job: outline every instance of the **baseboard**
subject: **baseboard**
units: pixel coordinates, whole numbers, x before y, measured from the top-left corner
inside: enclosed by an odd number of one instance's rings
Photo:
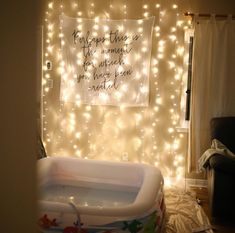
[[[194,179],[186,178],[186,187],[207,187],[207,180],[203,179]]]

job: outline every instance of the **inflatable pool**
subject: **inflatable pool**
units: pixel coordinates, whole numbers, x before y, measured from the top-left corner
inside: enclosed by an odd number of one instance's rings
[[[148,233],[161,232],[163,227],[165,206],[164,202],[163,187],[163,179],[160,171],[157,167],[143,164],[91,160],[63,157],[49,157],[38,160],[38,173],[39,195],[39,210],[38,223],[41,232],[46,233],[58,232],[65,233],[131,233]]]

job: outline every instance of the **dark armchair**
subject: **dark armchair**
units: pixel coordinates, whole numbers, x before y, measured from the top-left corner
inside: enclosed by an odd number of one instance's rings
[[[209,160],[207,169],[208,185],[209,199],[211,216],[213,222],[222,222],[235,223],[235,159],[230,157],[219,154],[214,154]],[[211,119],[211,139],[216,139],[223,143],[229,150],[235,154],[235,117],[219,117]]]

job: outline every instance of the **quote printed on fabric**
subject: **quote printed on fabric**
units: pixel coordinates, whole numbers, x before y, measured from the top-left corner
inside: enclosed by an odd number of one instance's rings
[[[132,66],[127,69],[122,68],[126,65],[124,57],[132,52],[132,44],[140,39],[141,35],[139,34],[129,35],[121,33],[119,30],[111,31],[107,34],[108,36],[97,37],[93,37],[90,31],[87,31],[85,36],[81,36],[81,31],[76,30],[72,33],[73,39],[73,43],[80,46],[83,56],[83,63],[82,65],[83,71],[81,74],[77,74],[77,82],[79,83],[83,80],[89,80],[92,78],[94,81],[99,80],[98,84],[89,86],[88,89],[90,91],[111,90],[113,89],[117,90],[119,86],[119,82],[116,80],[128,77],[129,78],[133,72]],[[94,56],[96,55],[102,58],[98,62],[94,62]],[[89,68],[92,68],[93,72],[91,78],[87,73],[89,70]],[[112,48],[103,48],[106,42]],[[112,73],[109,68],[114,65],[114,70]],[[123,44],[122,48],[119,44]]]
[[[149,72],[151,49],[151,36],[153,24],[153,18],[142,20],[103,20],[79,19],[63,16],[62,19],[62,46],[63,72],[61,84],[61,100],[72,102],[78,101],[88,104],[94,104],[117,105],[124,104],[128,106],[145,106],[148,102],[148,96]]]

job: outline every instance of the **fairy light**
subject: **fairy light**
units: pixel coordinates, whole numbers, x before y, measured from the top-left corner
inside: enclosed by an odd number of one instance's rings
[[[160,4],[156,4],[155,6],[156,8],[160,8]]]
[[[149,6],[147,4],[143,4],[142,9],[143,7],[144,13],[143,11],[143,15],[145,18],[149,17],[150,14],[148,10]]]
[[[77,2],[73,2],[72,4],[72,8],[76,9],[78,7],[78,3]]]
[[[178,20],[176,24],[179,28],[180,27],[183,25],[184,21],[180,20]]]
[[[149,163],[162,167],[165,178],[165,186],[172,185],[171,177],[175,176],[177,180],[183,179],[184,171],[184,156],[182,152],[182,140],[185,140],[184,134],[178,133],[176,129],[180,120],[179,107],[181,103],[179,99],[180,87],[184,73],[181,62],[186,56],[185,48],[178,37],[183,30],[190,27],[189,22],[185,22],[179,17],[177,4],[160,5],[158,1],[154,1],[155,8],[151,10],[150,4],[142,4],[142,18],[148,18],[155,11],[157,18],[159,15],[159,22],[154,27],[153,36],[153,44],[157,44],[155,53],[152,53],[150,86],[151,90],[150,105],[147,109],[131,109],[123,105],[118,108],[114,108],[107,106],[98,106],[82,105],[80,96],[76,95],[75,104],[67,103],[74,88],[76,77],[69,83],[68,88],[61,97],[65,102],[56,109],[52,104],[50,92],[54,90],[50,86],[50,79],[54,79],[59,73],[64,81],[68,79],[61,53],[61,46],[67,46],[63,33],[57,24],[56,17],[66,10],[66,14],[70,14],[69,10],[79,18],[77,22],[77,30],[82,31],[85,27],[81,18],[84,12],[77,1],[57,1],[49,1],[45,13],[45,29],[44,60],[53,62],[53,70],[47,70],[44,62],[43,67],[43,103],[44,107],[43,120],[43,130],[46,147],[53,155],[62,154],[84,158],[112,159],[113,160]],[[102,23],[99,16],[95,14],[96,5],[95,1],[90,1],[89,6],[88,17],[94,19],[94,25],[91,33],[95,38],[101,30],[105,34],[105,38],[109,37],[110,27]],[[142,55],[148,51],[149,45],[144,42],[138,53],[123,58],[125,64],[129,66],[136,61],[141,61]],[[121,90],[115,92],[114,98],[120,101],[125,99],[124,93],[131,90],[131,84],[123,84]],[[134,80],[140,80],[142,76],[149,74],[144,62],[140,70],[136,72]],[[106,18],[111,18],[115,7],[110,3],[104,14]],[[139,19],[137,23],[138,27],[137,33],[144,33],[143,20]],[[77,65],[83,65],[83,54],[75,54]],[[169,14],[176,16],[176,21],[171,25],[166,24]],[[52,133],[50,126],[54,118],[60,126]],[[125,20],[129,9],[126,4],[121,4]],[[162,90],[162,82],[163,76],[169,85],[169,89]],[[104,92],[97,96],[105,102],[110,97]],[[118,24],[117,29],[121,33],[126,32],[125,24]],[[148,93],[147,84],[143,82],[139,92]],[[165,164],[161,158],[161,154],[170,158],[171,164]],[[98,55],[94,54],[92,61],[96,66],[99,62]],[[164,125],[167,137],[163,138],[159,132]],[[162,63],[166,64],[166,76],[162,71]],[[92,74],[91,67],[88,67],[87,74],[90,78]],[[125,66],[119,66],[116,71],[123,72]],[[168,108],[166,115],[163,111],[166,103]],[[104,43],[104,47],[110,47],[108,40]],[[111,59],[110,55],[106,54],[104,58]],[[167,33],[164,27],[169,28]],[[74,67],[70,67],[71,73]]]
[[[82,16],[82,12],[80,11],[78,11],[77,14],[80,18]]]
[[[121,33],[122,31],[123,33],[124,27],[123,25],[119,25],[118,28],[118,29]],[[109,36],[109,35],[108,34],[108,36]]]
[[[176,64],[172,61],[168,61],[168,62],[170,69],[174,69],[176,66]]]
[[[127,5],[125,4],[124,3],[123,8],[125,17],[126,19],[127,11]]]
[[[53,2],[49,2],[51,3],[48,3],[48,7],[49,9],[53,9]]]
[[[170,35],[169,36],[170,40],[172,41],[176,41],[177,38],[176,35],[172,35],[174,34]]]

